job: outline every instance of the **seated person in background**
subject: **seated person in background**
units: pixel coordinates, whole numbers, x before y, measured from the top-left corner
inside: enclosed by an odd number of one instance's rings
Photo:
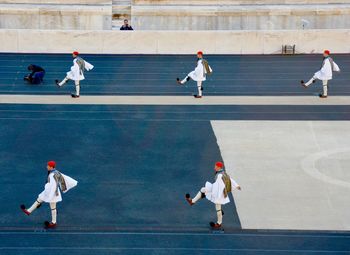
[[[133,28],[128,24],[128,20],[126,18],[124,21],[124,25],[121,26],[120,30],[133,30]]]
[[[39,83],[43,82],[43,78],[45,74],[45,70],[41,67],[40,66],[31,64],[31,65],[28,66],[27,70],[32,72],[31,73],[24,77],[24,81],[25,80],[32,84],[41,84]]]

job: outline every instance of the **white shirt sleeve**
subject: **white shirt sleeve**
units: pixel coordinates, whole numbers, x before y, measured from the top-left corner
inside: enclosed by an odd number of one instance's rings
[[[76,186],[77,186],[78,183],[79,182],[74,179],[68,176],[61,173],[61,174],[63,177],[65,181],[67,190],[62,193],[65,193]]]
[[[236,181],[231,178],[230,177],[231,183],[231,185],[235,190],[239,185]]]
[[[340,72],[340,69],[338,65],[333,61],[333,66],[334,70],[332,71],[339,72]]]
[[[92,70],[94,67],[93,65],[86,61],[84,61],[85,63],[85,69],[88,71]]]

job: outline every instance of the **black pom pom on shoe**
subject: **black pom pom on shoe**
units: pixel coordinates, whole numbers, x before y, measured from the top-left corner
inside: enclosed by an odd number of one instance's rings
[[[24,204],[23,204],[21,205],[20,206],[21,210],[27,215],[28,215],[29,217],[30,213],[26,208]]]

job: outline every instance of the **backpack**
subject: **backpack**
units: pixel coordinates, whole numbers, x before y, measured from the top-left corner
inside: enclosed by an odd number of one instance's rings
[[[80,57],[76,57],[76,63],[78,64],[80,73],[82,75],[84,73],[85,67],[85,63],[84,59],[83,59]]]
[[[202,63],[205,69],[207,75],[211,75],[212,74],[212,70],[209,65],[207,60],[203,59],[202,58]]]
[[[222,174],[222,180],[224,183],[225,184],[224,195],[225,199],[227,197],[228,193],[232,191],[232,188],[230,176],[225,172],[223,173]]]

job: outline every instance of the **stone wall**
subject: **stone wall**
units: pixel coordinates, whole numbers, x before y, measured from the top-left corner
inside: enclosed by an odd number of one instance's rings
[[[112,13],[112,29],[114,29],[119,30],[120,28],[123,24],[123,20],[126,19],[130,20],[131,18],[131,12],[132,0],[113,0]]]
[[[350,27],[350,4],[343,3],[341,4],[291,4],[269,5],[239,5],[235,4],[229,5],[203,5],[199,6],[195,5],[133,5],[131,11],[132,18],[131,22],[134,28],[138,30],[257,30],[302,29],[345,29]]]
[[[80,4],[87,5],[108,5],[112,2],[109,0],[0,0],[0,4],[46,4],[65,5],[65,4],[72,5],[78,5],[76,4],[82,5]]]
[[[350,3],[350,0],[133,0],[133,5],[155,5],[153,6],[160,5],[195,5],[199,6],[208,5],[218,6],[223,5],[267,5],[284,4],[288,5],[293,4],[323,4],[346,3]]]
[[[0,52],[7,52],[58,53],[69,53],[73,50],[78,50],[83,53],[89,53],[100,54],[104,53],[115,54],[193,54],[199,50],[203,50],[207,54],[280,54],[282,44],[295,44],[298,53],[321,53],[324,49],[328,49],[334,53],[350,53],[350,30],[303,30],[237,31],[121,31],[59,31],[37,30],[0,30]]]
[[[112,1],[100,0],[60,0],[60,4],[53,0],[49,1],[33,0],[0,0],[0,29],[43,29],[88,30],[111,30],[112,10]]]
[[[120,27],[124,18],[128,18],[135,30],[261,30],[300,29],[344,29],[350,27],[350,0],[0,0],[0,28],[17,29],[98,30],[110,30],[113,26],[116,30]]]

